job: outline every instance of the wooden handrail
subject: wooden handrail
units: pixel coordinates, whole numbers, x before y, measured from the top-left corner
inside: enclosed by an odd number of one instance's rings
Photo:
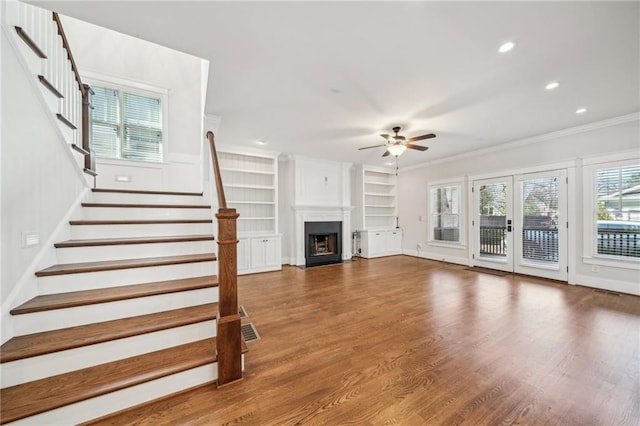
[[[218,249],[218,285],[219,297],[218,305],[216,346],[217,352],[218,386],[223,386],[243,379],[242,366],[242,339],[237,287],[237,220],[239,216],[235,209],[227,207],[222,180],[213,133],[209,130],[206,135],[210,145],[211,156],[219,208],[216,216],[218,223],[218,233],[217,237]]]
[[[215,182],[218,200],[219,208],[223,209],[227,208],[226,200],[224,192],[217,154],[215,146],[215,136],[212,131],[208,131],[206,135],[210,145],[210,150],[212,159]]]
[[[82,83],[79,72],[77,67],[73,56],[60,19],[58,13],[52,11],[52,16],[54,21],[56,22],[58,34],[61,36],[62,40],[63,46],[67,53],[67,57],[71,64],[72,69],[75,75],[76,81],[83,96],[85,96],[85,89]]]

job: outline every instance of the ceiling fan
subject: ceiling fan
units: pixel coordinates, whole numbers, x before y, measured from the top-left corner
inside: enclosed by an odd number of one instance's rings
[[[422,151],[426,151],[428,147],[412,144],[415,142],[436,137],[436,135],[432,133],[414,137],[407,138],[398,134],[402,127],[395,127],[392,129],[395,135],[383,134],[379,135],[387,141],[386,143],[367,147],[359,148],[359,150],[381,147],[388,147],[382,157],[392,155],[398,158],[407,148]]]

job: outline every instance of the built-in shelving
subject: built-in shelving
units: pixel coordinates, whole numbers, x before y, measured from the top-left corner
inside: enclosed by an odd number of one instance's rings
[[[393,229],[396,225],[397,210],[396,189],[396,178],[395,171],[375,167],[361,166],[358,172],[358,178],[356,192],[360,194],[356,203],[356,207],[359,223],[358,228],[363,230],[378,229]]]
[[[219,156],[220,167],[224,187],[229,207],[236,209],[239,213],[238,230],[238,235],[256,235],[261,234],[268,235],[277,234],[277,157],[250,153],[228,152],[220,149]]]
[[[278,234],[278,211],[277,207],[278,199],[278,168],[277,153],[259,153],[239,151],[232,149],[226,150],[222,148],[218,152],[221,173],[228,207],[236,209],[239,214],[237,225],[238,239],[237,253],[238,257],[238,274],[242,274],[271,271],[281,269],[281,238]]]

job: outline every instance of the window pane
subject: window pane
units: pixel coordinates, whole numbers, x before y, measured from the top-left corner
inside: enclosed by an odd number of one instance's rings
[[[135,160],[148,161],[162,161],[162,138],[161,105],[160,99],[143,96],[135,94],[124,93],[124,138],[122,150],[123,158]]]
[[[122,149],[122,154],[123,158],[127,159],[145,161],[162,161],[162,133],[156,130],[134,127],[125,127],[125,136]]]
[[[523,260],[534,263],[543,263],[549,266],[557,267],[559,262],[558,251],[558,217],[559,187],[557,177],[546,177],[548,178],[529,179],[522,181],[523,228],[522,233],[522,252]]]
[[[152,129],[161,130],[161,106],[160,99],[152,98],[130,93],[124,93],[124,125],[133,125]]]
[[[446,187],[440,187],[431,189],[431,217],[432,233],[431,238],[436,241],[451,241],[456,242],[460,240],[459,206],[460,202],[459,198],[460,190],[460,186],[448,186]]]
[[[92,86],[94,93],[92,97],[92,105],[94,108],[92,112],[92,120],[105,123],[118,124],[119,122],[119,106],[118,91],[116,90],[107,88]]]
[[[94,153],[97,157],[114,158],[118,157],[117,151],[118,131],[118,126],[94,122],[92,125],[92,132],[91,147]]]
[[[506,215],[507,209],[506,194],[507,188],[504,183],[494,183],[496,184],[482,185],[479,189],[479,211],[480,221],[479,225],[480,239],[480,255],[488,257],[507,257],[507,230]]]
[[[596,204],[597,227],[595,236],[598,254],[640,258],[640,164],[632,166],[602,169],[596,171],[596,185],[597,197]]]
[[[94,93],[91,99],[91,103],[93,107],[91,114],[91,133],[90,146],[93,152],[97,157],[110,158],[118,158],[119,122],[119,105],[118,90],[94,86],[92,88]]]

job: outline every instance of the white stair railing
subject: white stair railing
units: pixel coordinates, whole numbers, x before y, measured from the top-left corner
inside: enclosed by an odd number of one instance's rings
[[[31,74],[40,81],[42,88],[52,94],[47,96],[49,109],[56,116],[63,135],[70,147],[84,156],[79,162],[80,167],[89,172],[91,162],[89,149],[88,132],[83,133],[82,124],[89,121],[83,119],[83,114],[89,114],[88,102],[83,103],[83,98],[90,96],[87,86],[82,84],[79,74],[58,15],[54,12],[14,0],[7,0],[3,5],[3,24],[15,38]]]

